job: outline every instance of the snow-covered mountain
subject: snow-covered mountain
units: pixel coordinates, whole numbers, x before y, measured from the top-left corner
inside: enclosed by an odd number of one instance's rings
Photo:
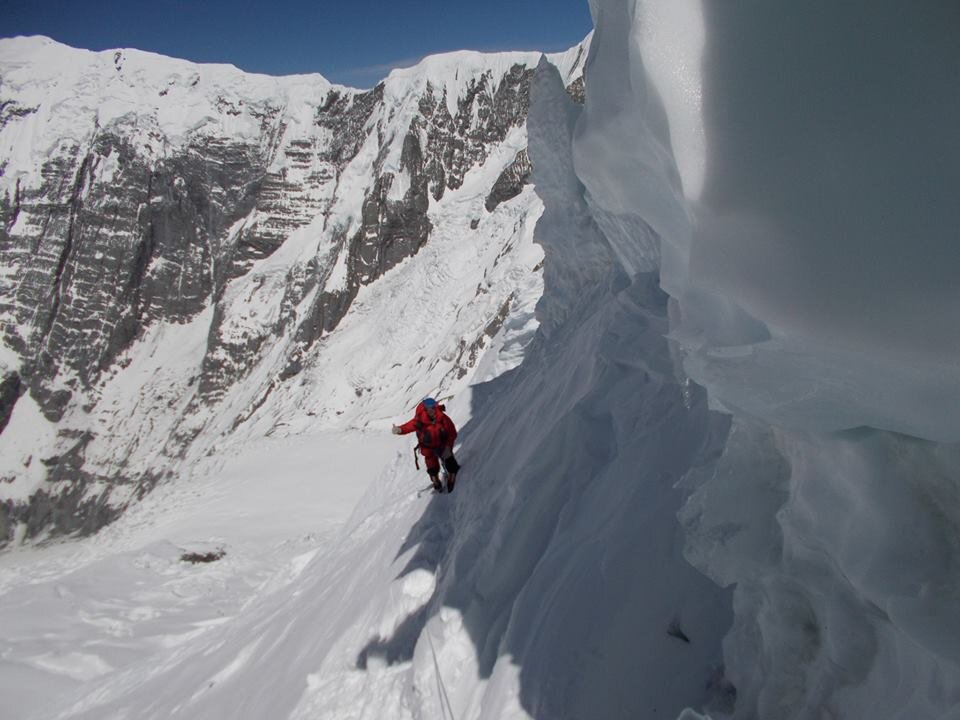
[[[316,537],[314,468],[332,447],[315,439],[307,400],[324,379],[324,350],[373,376],[383,371],[363,327],[374,320],[386,346],[414,336],[441,369],[400,368],[377,405],[392,408],[447,376],[449,365],[418,327],[409,330],[376,314],[425,304],[408,291],[438,277],[417,264],[437,238],[449,258],[463,233],[436,234],[442,216],[464,233],[487,195],[446,190],[427,245],[359,292],[338,326],[310,349],[298,383],[278,383],[256,412],[193,459],[190,477],[170,479],[95,536],[45,549],[24,547],[0,557],[0,618],[10,630],[0,655],[0,685],[16,709],[36,718],[651,718],[765,720],[955,718],[960,707],[960,546],[960,396],[957,360],[959,146],[954,122],[960,102],[952,80],[960,63],[955,3],[870,4],[596,0],[582,106],[571,99],[567,71],[542,62],[531,79],[527,137],[533,186],[493,209],[514,216],[543,250],[542,294],[533,317],[517,309],[449,405],[463,425],[458,452],[466,468],[453,495],[423,496],[406,447],[369,487],[342,528]],[[364,383],[342,417],[375,426],[378,383]],[[180,550],[196,540],[228,550],[222,561],[196,568],[177,561]],[[290,460],[275,491],[261,482],[279,447]],[[251,406],[228,391],[211,427]],[[463,252],[456,272],[503,268]],[[350,466],[365,473],[374,465],[372,436]],[[352,471],[336,468],[327,480],[335,485]],[[517,293],[532,304],[539,286]],[[188,323],[175,345],[189,346]]]
[[[502,362],[515,363],[535,324],[531,310],[539,291],[540,258],[529,240],[541,205],[527,185],[526,122],[529,84],[539,53],[456,53],[426,59],[416,67],[397,71],[369,92],[334,86],[318,75],[277,78],[246,74],[230,66],[197,65],[134,50],[92,53],[63,46],[43,37],[0,40],[0,308],[2,392],[0,411],[0,498],[12,501],[0,510],[0,539],[18,526],[30,536],[45,531],[95,530],[165,477],[181,475],[225,437],[270,432],[274,426],[360,428],[404,412],[427,392],[449,396],[471,381],[486,350],[507,345]],[[586,44],[554,57],[574,93],[581,94]]]

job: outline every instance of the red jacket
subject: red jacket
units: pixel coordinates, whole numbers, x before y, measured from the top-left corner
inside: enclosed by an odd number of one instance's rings
[[[399,426],[401,435],[416,432],[420,449],[442,450],[447,447],[453,447],[457,434],[456,427],[450,418],[443,413],[443,405],[437,405],[433,420],[429,416],[421,402],[416,409],[414,418]]]

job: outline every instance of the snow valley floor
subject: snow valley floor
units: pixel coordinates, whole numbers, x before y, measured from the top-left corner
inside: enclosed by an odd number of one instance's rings
[[[177,664],[186,649],[217,647],[234,622],[266,602],[281,601],[296,591],[296,580],[305,567],[331,547],[353,508],[391,458],[409,463],[409,444],[387,434],[364,434],[357,431],[261,440],[228,458],[213,458],[193,478],[160,487],[115,524],[93,537],[41,547],[22,547],[0,555],[0,694],[4,718],[45,718],[84,712],[81,698],[111,696],[110,686],[135,684]],[[198,687],[211,687],[244,664],[242,651],[229,666],[217,666],[208,678],[192,677],[194,687],[167,688],[187,701]],[[407,473],[409,487],[397,488],[399,499],[427,504]],[[188,562],[182,557],[219,555],[214,562]]]

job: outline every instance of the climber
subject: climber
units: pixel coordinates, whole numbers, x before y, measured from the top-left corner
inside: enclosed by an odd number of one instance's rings
[[[453,491],[457,473],[460,468],[459,464],[453,454],[453,446],[457,436],[456,426],[444,412],[445,407],[429,396],[417,405],[413,419],[399,426],[393,424],[392,432],[399,435],[416,432],[418,441],[417,447],[425,460],[427,472],[435,490],[441,494],[444,490],[439,476],[441,458],[447,473],[447,492]]]

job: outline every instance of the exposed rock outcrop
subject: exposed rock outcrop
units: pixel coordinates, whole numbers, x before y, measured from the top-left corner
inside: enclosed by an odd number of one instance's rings
[[[27,533],[90,531],[115,517],[125,503],[148,490],[185,454],[206,426],[209,411],[255,373],[257,389],[246,406],[226,408],[232,427],[250,418],[275,386],[299,374],[321,338],[337,327],[361,290],[422,250],[432,235],[431,209],[525,127],[530,79],[539,56],[518,54],[514,60],[450,57],[457,73],[438,72],[430,63],[364,91],[332,86],[321,78],[268,79],[126,51],[81,55],[49,41],[18,38],[0,54],[24,59],[4,74],[0,97],[0,133],[18,133],[18,155],[0,158],[0,335],[20,364],[0,385],[0,433],[8,421],[16,398],[28,391],[57,438],[44,452],[47,469],[45,484],[3,516],[27,523]],[[150,333],[200,321],[208,323],[207,342],[196,374],[171,379],[153,396],[129,397],[129,404],[152,419],[135,430],[124,426],[122,403],[105,406],[102,399],[112,379],[124,372]],[[518,195],[531,173],[525,150],[519,150],[494,184],[483,189],[488,212]],[[488,334],[461,340],[471,364]],[[49,75],[58,62],[78,65],[59,78]],[[104,96],[112,97],[111,112],[101,109]],[[281,247],[285,257],[271,265]]]

